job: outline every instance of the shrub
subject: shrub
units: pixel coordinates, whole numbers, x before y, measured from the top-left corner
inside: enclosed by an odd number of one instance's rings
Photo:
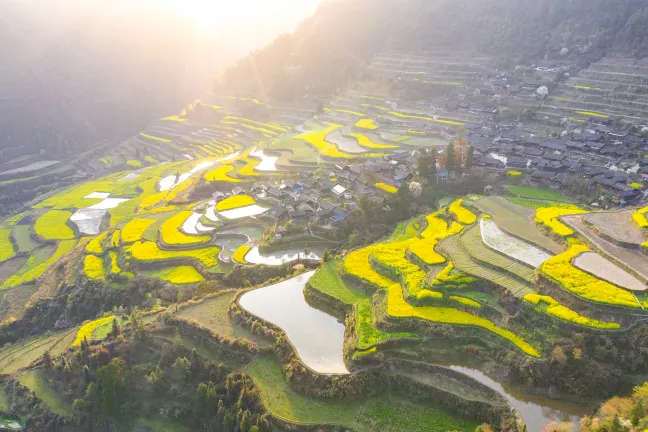
[[[237,263],[242,264],[247,264],[245,257],[250,250],[252,250],[250,246],[243,245],[238,248],[232,256],[232,260]]]
[[[96,329],[106,324],[111,324],[115,317],[111,315],[111,316],[104,317],[96,320],[85,323],[79,330],[76,338],[72,345],[74,347],[79,346],[84,339],[91,340]]]
[[[544,262],[541,268],[542,273],[559,284],[568,291],[587,300],[599,303],[614,305],[632,308],[640,308],[640,306],[632,293],[597,278],[575,267],[571,263],[572,259],[585,252],[590,251],[587,246],[579,244],[572,244],[567,251],[553,257]]]
[[[72,215],[71,211],[54,210],[50,210],[37,219],[34,225],[34,229],[38,235],[47,240],[66,240],[76,238],[73,230],[65,224]]]
[[[450,204],[449,210],[457,219],[461,223],[467,225],[471,225],[476,221],[477,217],[470,211],[466,209],[462,206],[463,202],[463,199],[459,199]]]
[[[224,211],[252,205],[256,204],[255,203],[255,199],[247,195],[237,195],[225,199],[219,202],[215,208],[219,211]]]
[[[185,234],[179,230],[184,223],[193,213],[192,211],[182,211],[171,217],[162,224],[160,232],[162,241],[168,245],[191,245],[204,244],[211,241],[211,236],[194,236]]]
[[[91,279],[100,280],[105,280],[103,259],[94,255],[87,255],[84,259],[84,272],[87,277]]]
[[[156,222],[155,220],[138,218],[136,218],[129,221],[124,227],[122,231],[121,236],[122,242],[127,244],[135,242],[141,240],[144,233],[148,228]]]
[[[547,227],[556,234],[562,237],[568,237],[574,234],[573,230],[558,220],[558,217],[568,215],[573,215],[587,213],[587,212],[575,206],[567,206],[563,207],[554,207],[540,208],[536,210],[536,222]]]
[[[395,187],[382,182],[379,182],[374,185],[378,188],[389,193],[393,194],[397,193],[398,189],[398,188]]]
[[[546,312],[551,315],[561,320],[587,327],[602,329],[616,329],[620,328],[620,324],[615,322],[605,322],[583,316],[559,303],[551,297],[537,294],[528,294],[524,296],[524,300],[531,304],[538,305],[541,303],[547,304]]]
[[[99,255],[103,254],[104,250],[103,245],[108,233],[105,232],[93,238],[86,246],[85,250],[88,252]]]

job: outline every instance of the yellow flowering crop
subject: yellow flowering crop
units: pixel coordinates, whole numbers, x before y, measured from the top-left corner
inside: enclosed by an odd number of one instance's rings
[[[389,193],[394,194],[398,191],[398,188],[395,187],[384,183],[383,182],[379,182],[374,185],[378,188]]]
[[[136,241],[140,241],[142,238],[142,236],[147,229],[156,222],[155,220],[138,218],[135,218],[128,222],[124,227],[121,234],[121,238],[124,243],[132,243]]]
[[[481,304],[471,299],[465,297],[457,296],[449,296],[449,298],[457,302],[469,307],[477,308],[481,308]]]
[[[439,213],[426,216],[427,222],[427,228],[420,234],[423,238],[411,244],[408,251],[414,255],[426,264],[431,265],[444,263],[446,259],[434,250],[437,243],[441,240],[452,235],[459,233],[464,227],[460,224],[453,221],[449,227],[446,221],[437,217]]]
[[[458,221],[463,224],[468,225],[474,224],[477,218],[476,215],[462,206],[463,202],[463,199],[458,199],[451,204],[449,208],[450,212],[454,214]]]
[[[157,276],[161,279],[174,284],[188,284],[201,282],[205,280],[203,276],[194,268],[190,266],[179,266],[177,267],[164,269],[157,273]]]
[[[642,228],[648,228],[648,219],[646,218],[646,214],[648,214],[648,207],[643,207],[645,208],[640,209],[633,213],[632,217],[635,222]]]
[[[213,246],[199,249],[176,251],[161,250],[155,242],[135,242],[131,248],[131,252],[133,259],[143,262],[161,262],[174,259],[188,258],[192,258],[197,260],[207,267],[212,267],[218,264],[218,256],[221,250],[220,248]]]
[[[400,147],[393,145],[388,145],[380,144],[372,142],[370,138],[363,134],[349,133],[348,135],[356,139],[359,145],[366,148],[379,149],[395,149]]]
[[[140,135],[146,138],[147,138],[165,143],[170,143],[171,141],[171,140],[164,138],[154,136],[143,133],[140,133]]]
[[[526,354],[535,357],[540,357],[539,352],[531,345],[522,338],[510,331],[497,327],[494,323],[487,319],[464,312],[453,308],[429,306],[416,307],[409,304],[403,299],[400,286],[396,284],[388,289],[387,306],[387,314],[392,317],[401,318],[417,318],[433,322],[452,325],[457,325],[478,327],[489,331],[511,342]]]
[[[574,234],[573,230],[558,220],[558,217],[568,215],[573,215],[582,214],[587,212],[575,206],[568,206],[564,207],[547,207],[536,209],[536,222],[546,226],[556,234],[562,237],[568,237]]]
[[[88,278],[99,280],[105,280],[103,259],[94,255],[87,255],[84,259],[84,272]]]
[[[553,257],[544,262],[541,268],[542,273],[559,284],[565,289],[580,297],[594,302],[621,306],[638,309],[640,306],[634,296],[630,292],[615,286],[603,280],[601,280],[575,267],[571,264],[572,260],[582,253],[590,251],[587,246],[580,244],[572,244],[567,251]]]
[[[360,128],[373,130],[378,128],[378,127],[371,118],[366,118],[359,120],[355,125],[355,126]]]
[[[237,263],[242,264],[247,264],[245,257],[250,250],[252,250],[250,246],[243,245],[238,248],[232,256],[232,260]]]
[[[86,251],[92,253],[100,255],[104,253],[103,243],[109,233],[105,232],[93,238],[86,246]]]
[[[607,115],[602,114],[588,111],[576,111],[577,114],[579,114],[594,117],[605,118],[609,118],[609,116]]]
[[[215,208],[219,211],[224,211],[252,205],[256,204],[255,203],[255,199],[247,195],[237,195],[225,199],[219,202]]]
[[[116,317],[112,316],[101,318],[87,323],[82,326],[79,330],[76,338],[72,345],[74,347],[79,346],[85,337],[90,342],[96,329],[111,322]]]
[[[171,217],[162,224],[160,231],[162,241],[168,245],[192,245],[208,243],[212,238],[209,236],[197,236],[187,235],[179,230],[184,223],[193,213],[192,211],[182,211]]]
[[[527,294],[524,298],[524,300],[532,304],[537,305],[542,302],[548,306],[546,310],[547,313],[561,320],[577,324],[583,326],[601,329],[616,329],[620,328],[620,324],[615,322],[605,322],[586,317],[562,305],[550,296],[545,296],[537,294]]]
[[[235,168],[231,165],[223,165],[209,172],[204,175],[204,179],[210,182],[222,181],[232,183],[238,183],[242,180],[235,178],[231,177],[227,174]]]
[[[37,219],[34,225],[34,229],[38,235],[47,240],[65,240],[75,238],[74,232],[66,223],[72,215],[71,211],[55,210],[50,210]]]
[[[511,170],[513,171],[507,171],[506,175],[513,177],[518,177],[522,175],[522,172],[518,171]]]
[[[118,264],[118,255],[116,251],[111,251],[109,255],[110,255],[111,263],[111,273],[114,274],[118,274],[122,271]]]
[[[120,247],[121,242],[120,237],[121,239],[121,235],[120,230],[117,230],[113,232],[111,239],[111,246],[112,248],[116,248]]]

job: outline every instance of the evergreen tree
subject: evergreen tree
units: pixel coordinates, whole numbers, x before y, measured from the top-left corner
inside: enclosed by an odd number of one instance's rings
[[[43,355],[43,361],[44,367],[47,371],[48,370],[52,368],[52,359],[48,349],[47,349]]]
[[[454,165],[454,145],[455,144],[451,143],[447,146],[446,150],[446,154],[445,158],[446,164],[445,168],[449,171],[451,171],[455,168]]]
[[[86,364],[83,369],[83,375],[85,383],[88,384],[91,382],[91,375],[89,367]]]
[[[120,330],[119,325],[116,318],[115,317],[112,321],[112,326],[111,335],[112,337],[116,337],[120,334]]]
[[[472,168],[473,160],[474,148],[475,147],[471,145],[468,149],[465,162],[465,168],[468,169]]]

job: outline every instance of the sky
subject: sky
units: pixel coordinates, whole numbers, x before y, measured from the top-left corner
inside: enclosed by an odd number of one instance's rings
[[[262,34],[267,34],[273,30],[275,34],[292,32],[301,21],[313,13],[322,0],[132,0],[133,2],[169,10],[191,19],[197,26],[208,34],[221,35],[223,30],[228,30],[238,34],[243,30],[252,34],[252,38]]]

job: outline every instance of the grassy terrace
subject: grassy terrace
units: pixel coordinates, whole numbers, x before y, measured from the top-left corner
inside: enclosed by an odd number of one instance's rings
[[[155,270],[141,271],[140,273],[149,277],[155,277],[177,285],[192,284],[201,282],[205,280],[203,276],[193,267],[189,266],[178,266],[176,267],[166,267],[162,269]]]
[[[213,246],[198,249],[177,251],[169,251],[160,249],[155,242],[135,242],[129,250],[134,260],[142,262],[157,262],[159,263],[174,259],[194,259],[198,261],[214,273],[221,273],[222,271],[219,265],[217,258],[221,250],[219,247]]]
[[[465,249],[474,260],[496,267],[505,271],[517,277],[525,280],[530,283],[535,273],[534,269],[511,258],[505,255],[495,251],[486,246],[482,240],[480,226],[476,225],[467,230],[460,236],[460,240]]]
[[[514,185],[510,185],[505,187],[513,194],[521,198],[526,198],[564,202],[569,200],[558,192],[551,189],[539,188],[532,187],[528,186]]]
[[[420,403],[400,393],[385,393],[379,396],[353,401],[314,399],[302,396],[293,392],[286,386],[281,366],[272,354],[256,358],[249,368],[249,373],[259,389],[265,407],[275,416],[294,423],[311,425],[334,424],[360,432],[374,432],[378,430],[382,432],[449,430],[471,432],[480,423],[458,418],[428,403]]]
[[[186,307],[182,307],[176,315],[177,317],[198,322],[220,336],[229,339],[244,339],[255,343],[261,346],[270,346],[269,341],[253,333],[247,329],[237,324],[231,320],[228,313],[230,306],[233,302],[236,295],[236,292],[226,292],[213,297],[208,298],[196,304],[190,304]]]
[[[183,223],[194,213],[191,211],[181,211],[163,223],[160,230],[160,234],[162,242],[167,245],[181,246],[202,245],[210,242],[211,238],[210,236],[193,236],[184,234],[181,230]]]
[[[37,219],[34,225],[34,229],[39,236],[47,240],[66,240],[73,239],[75,235],[72,229],[68,227],[66,223],[72,215],[71,211],[50,210]]]
[[[450,257],[455,268],[463,272],[476,277],[487,280],[506,289],[514,295],[521,298],[525,295],[534,292],[530,284],[523,281],[504,270],[498,270],[485,265],[473,260],[459,237],[455,236],[447,239],[440,243],[439,247]]]
[[[534,221],[535,215],[535,210],[515,204],[501,197],[486,197],[476,202],[475,206],[485,213],[490,214],[497,223],[499,228],[512,235],[522,239],[554,254],[560,253],[564,250],[563,246],[540,232],[537,228]]]
[[[29,283],[34,281],[40,277],[49,267],[61,257],[71,251],[76,244],[76,240],[62,240],[58,245],[54,251],[49,247],[37,249],[18,272],[6,280],[1,288],[10,288],[25,283]]]
[[[28,388],[56,414],[62,416],[69,416],[72,412],[72,407],[63,399],[52,390],[42,370],[31,370],[21,373],[18,377],[18,381],[23,385]]]

